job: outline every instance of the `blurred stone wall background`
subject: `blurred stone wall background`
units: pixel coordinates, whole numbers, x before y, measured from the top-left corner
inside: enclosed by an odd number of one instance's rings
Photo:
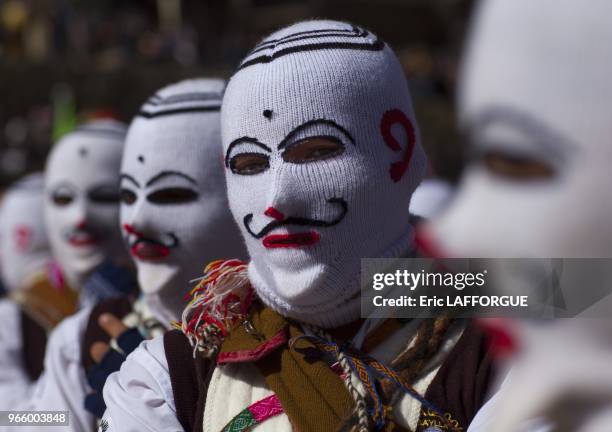
[[[453,105],[457,66],[473,1],[467,0],[114,0],[0,0],[0,185],[4,185],[26,172],[41,168],[52,142],[78,122],[94,117],[109,116],[128,121],[145,98],[162,85],[181,79],[205,74],[228,77],[243,55],[262,37],[281,26],[308,18],[329,18],[350,21],[374,31],[395,49],[409,77],[424,141],[433,167],[438,175],[454,181],[462,166],[462,143],[455,131]]]

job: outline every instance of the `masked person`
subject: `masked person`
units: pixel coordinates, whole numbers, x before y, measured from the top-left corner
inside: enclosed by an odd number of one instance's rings
[[[143,295],[126,316],[125,305],[114,305],[108,309],[96,308],[90,322],[91,332],[95,334],[97,317],[110,313],[125,317],[126,324],[138,309],[148,310],[149,321],[162,324],[162,328],[168,328],[171,322],[179,320],[191,280],[201,274],[202,264],[216,258],[244,257],[246,253],[237,228],[230,215],[225,194],[225,181],[220,163],[220,129],[219,110],[225,84],[222,80],[201,79],[185,81],[163,88],[146,102],[130,127],[122,168],[121,193],[122,203],[121,218],[125,241],[137,266],[139,284]],[[97,341],[91,345],[91,360],[100,359],[100,366],[85,365],[98,384],[98,407],[91,398],[88,403],[97,414],[102,415],[101,392],[103,383],[99,376],[118,368],[119,355]],[[110,336],[117,336],[122,326],[111,323],[105,326]],[[146,338],[154,336],[154,332],[142,332]]]
[[[126,129],[122,123],[108,120],[98,120],[86,123],[64,137],[52,148],[45,170],[45,195],[41,202],[44,206],[45,225],[55,262],[50,276],[57,289],[70,295],[73,300],[72,312],[82,307],[73,317],[66,319],[50,333],[46,350],[39,352],[39,361],[44,357],[43,373],[31,386],[26,397],[15,399],[8,410],[71,410],[70,426],[71,430],[91,430],[92,421],[79,415],[80,411],[72,407],[82,407],[84,395],[74,383],[85,382],[84,372],[80,368],[79,342],[83,328],[70,323],[87,314],[96,299],[127,293],[136,286],[127,267],[129,256],[123,247],[119,223],[119,171]],[[52,310],[50,301],[40,303],[41,310]],[[80,300],[78,295],[87,292]]]
[[[96,270],[107,261],[117,266],[129,266],[129,257],[124,248],[118,224],[118,173],[125,135],[125,125],[112,120],[96,120],[85,124],[63,138],[55,145],[48,159],[45,172],[45,186],[47,197],[45,201],[45,219],[53,255],[59,265],[58,277],[71,288],[80,292]],[[106,295],[85,294],[82,298],[95,300]],[[92,289],[98,286],[94,283]]]
[[[447,212],[428,228],[429,237],[447,256],[540,258],[612,256],[612,206],[610,161],[612,157],[612,124],[609,119],[612,90],[608,80],[612,70],[609,41],[612,37],[612,4],[604,0],[590,1],[587,7],[568,0],[518,1],[489,0],[481,3],[472,33],[463,72],[459,102],[460,122],[470,135],[476,158],[466,171],[455,199]],[[542,430],[537,426],[521,428],[521,423],[541,417],[552,422],[551,430],[607,430],[599,416],[603,406],[610,406],[612,376],[609,372],[611,326],[609,321],[572,319],[550,322],[543,326],[523,324],[511,373],[499,392],[475,419],[470,431],[491,431]]]
[[[80,347],[81,380],[72,382],[73,394],[81,395],[85,402],[71,407],[71,411],[86,419],[93,420],[89,412],[100,418],[105,409],[101,391],[108,374],[118,369],[126,355],[142,340],[163,333],[172,321],[179,320],[192,279],[202,273],[202,263],[217,258],[245,257],[246,252],[238,230],[229,212],[227,202],[221,157],[220,118],[219,112],[225,81],[212,79],[186,80],[161,89],[145,103],[129,128],[121,170],[121,224],[125,241],[138,270],[138,281],[142,294],[137,301],[124,297],[101,302],[85,315],[81,315],[71,326],[81,328],[82,337],[73,342]]]
[[[407,83],[398,61],[391,49],[372,33],[352,25],[333,21],[311,21],[290,26],[264,39],[243,61],[228,85],[222,107],[223,148],[230,209],[247,243],[251,261],[247,264],[231,261],[211,263],[183,316],[181,328],[142,344],[107,382],[103,392],[107,407],[101,430],[202,430],[206,431],[273,430],[328,431],[340,428],[399,427],[423,430],[433,414],[420,409],[432,399],[457,422],[468,424],[481,395],[469,381],[487,368],[479,355],[461,356],[469,343],[480,344],[481,337],[467,328],[458,342],[463,326],[445,319],[413,321],[404,326],[394,319],[377,324],[360,321],[360,257],[396,257],[413,255],[413,229],[408,222],[409,198],[424,174],[426,159],[421,146]],[[381,386],[362,381],[350,368],[350,363],[373,362],[372,356],[396,366],[402,380],[417,389],[409,396],[386,378]],[[450,375],[462,373],[463,391],[471,401],[449,396]],[[325,357],[325,347],[332,348],[332,360]],[[469,359],[462,369],[453,362]],[[350,341],[352,349],[340,350]],[[462,402],[467,409],[455,410]]]
[[[42,357],[45,349],[47,332],[64,316],[73,312],[76,306],[76,297],[69,291],[59,289],[51,284],[48,278],[48,273],[51,257],[43,220],[43,179],[41,174],[31,174],[12,185],[5,195],[0,212],[0,252],[4,263],[0,272],[4,286],[8,287],[9,293],[8,297],[0,300],[0,315],[4,321],[0,329],[0,403],[3,409],[9,409],[13,401],[26,396],[30,383],[38,377],[42,369]]]

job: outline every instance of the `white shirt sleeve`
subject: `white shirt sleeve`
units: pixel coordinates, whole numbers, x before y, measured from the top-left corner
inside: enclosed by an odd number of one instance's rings
[[[498,391],[494,393],[491,397],[480,409],[475,416],[468,428],[467,432],[488,432],[495,431],[500,410],[503,410],[503,401],[502,396],[511,378],[511,374],[507,374]],[[521,424],[521,432],[552,432],[552,428],[548,423],[541,419],[535,419],[531,421]]]
[[[23,351],[20,308],[16,303],[8,299],[2,299],[0,302],[0,316],[2,319],[2,325],[0,325],[0,410],[9,410],[13,408],[17,402],[27,397],[28,392],[31,388],[32,384],[24,368],[23,359]]]
[[[54,411],[69,411],[69,427],[51,427],[47,426],[38,428],[28,426],[28,431],[50,431],[90,432],[94,426],[96,420],[84,407],[84,398],[90,390],[80,359],[80,353],[83,335],[91,312],[91,308],[86,308],[63,320],[52,332],[48,340],[45,356],[43,373],[35,383],[29,395],[10,409],[17,410]],[[14,427],[15,432],[23,432],[23,427]],[[9,428],[0,428],[3,432],[14,430]]]
[[[107,432],[126,432],[130,431],[139,432],[149,431],[172,432],[184,430],[177,419],[167,361],[165,355],[163,336],[142,342],[139,347],[130,354],[122,365],[120,370],[110,375],[105,385],[103,393],[107,408],[102,421],[102,425],[99,430]]]

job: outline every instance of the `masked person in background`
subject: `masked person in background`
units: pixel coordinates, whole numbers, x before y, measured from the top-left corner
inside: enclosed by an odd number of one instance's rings
[[[118,174],[126,131],[124,124],[111,120],[96,120],[85,124],[63,138],[54,146],[47,162],[45,173],[45,219],[53,256],[59,265],[58,277],[60,281],[80,293],[81,303],[91,305],[100,299],[120,294],[125,290],[103,280],[124,279],[116,269],[127,268],[131,265],[123,244],[118,224],[119,208]]]
[[[467,170],[452,205],[427,231],[435,247],[450,256],[542,258],[571,257],[612,257],[612,170],[611,74],[612,4],[605,0],[594,0],[587,5],[568,0],[488,0],[480,5],[463,70],[459,103],[460,122],[470,135],[476,157]],[[505,432],[546,430],[583,432],[609,430],[612,393],[612,376],[610,372],[612,325],[609,320],[572,319],[549,322],[544,325],[514,322],[519,336],[510,374],[499,391],[478,415],[469,430]],[[549,424],[543,429],[522,422],[539,419]]]
[[[0,404],[3,409],[8,409],[14,401],[26,396],[31,381],[37,379],[41,372],[47,334],[63,317],[73,312],[76,307],[76,297],[73,292],[52,285],[48,277],[48,273],[51,257],[43,219],[43,179],[41,174],[31,174],[12,185],[5,195],[0,212],[0,252],[4,263],[0,272],[4,285],[10,290],[7,298],[0,300],[0,315],[4,324],[0,327]]]
[[[81,416],[84,394],[76,383],[85,382],[85,376],[80,367],[80,341],[84,328],[72,324],[90,311],[93,303],[102,298],[122,295],[135,289],[136,283],[129,268],[129,256],[123,247],[119,224],[119,171],[126,129],[123,124],[108,120],[97,120],[85,124],[68,134],[55,145],[48,159],[45,174],[44,212],[47,232],[55,261],[51,278],[59,291],[70,294],[73,301],[72,313],[77,310],[79,294],[81,310],[72,317],[66,319],[50,334],[46,349],[38,354],[40,361],[44,354],[43,373],[30,387],[26,397],[14,398],[8,410],[70,410],[70,430],[91,430],[93,422],[90,418]],[[51,302],[40,302],[40,308],[45,311],[51,310]]]
[[[425,172],[426,158],[421,146],[407,83],[394,52],[371,32],[345,23],[330,21],[310,21],[290,26],[266,38],[248,55],[230,81],[223,100],[222,117],[223,146],[230,208],[247,244],[251,260],[248,264],[232,261],[211,263],[183,316],[182,329],[142,344],[127,360],[119,372],[110,376],[103,393],[108,407],[100,430],[117,431],[154,430],[220,431],[265,430],[331,431],[340,429],[425,430],[434,416],[444,423],[466,426],[479,406],[483,391],[474,384],[487,371],[487,361],[481,354],[482,335],[464,324],[446,319],[378,322],[360,320],[360,258],[413,256],[413,229],[407,220],[410,197]],[[397,372],[379,367],[380,374],[357,377],[350,364],[370,370],[375,358],[394,367]],[[461,393],[451,390],[461,381]]]
[[[100,418],[105,408],[101,391],[107,376],[118,369],[126,356],[143,340],[163,333],[173,321],[179,321],[192,280],[202,273],[203,264],[217,258],[245,258],[246,252],[243,241],[229,211],[221,156],[220,107],[226,81],[215,79],[186,80],[161,89],[145,103],[129,128],[121,170],[121,221],[125,239],[137,267],[141,297],[135,303],[126,298],[99,304],[90,315],[85,332],[82,353],[82,364],[93,390],[87,397],[85,406]],[[170,382],[166,382],[166,391],[171,392]]]

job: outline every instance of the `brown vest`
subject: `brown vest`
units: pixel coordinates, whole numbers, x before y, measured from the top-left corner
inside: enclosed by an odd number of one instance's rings
[[[26,372],[29,378],[33,381],[37,380],[43,371],[44,365],[44,358],[47,341],[47,330],[27,314],[22,309],[20,313],[22,344],[23,342],[22,357]]]
[[[78,293],[67,286],[61,287],[56,287],[51,283],[46,275],[42,274],[35,278],[27,288],[17,290],[11,293],[9,297],[19,304],[22,310],[32,319],[49,332],[66,317],[76,312],[78,304]]]
[[[40,273],[31,282],[28,287],[10,293],[9,297],[19,305],[20,311],[20,320],[22,343],[23,343],[22,356],[26,372],[31,380],[37,380],[44,368],[44,358],[47,341],[47,336],[59,322],[76,311],[78,300],[78,294],[67,286],[60,288],[54,286],[49,280],[46,274]]]

